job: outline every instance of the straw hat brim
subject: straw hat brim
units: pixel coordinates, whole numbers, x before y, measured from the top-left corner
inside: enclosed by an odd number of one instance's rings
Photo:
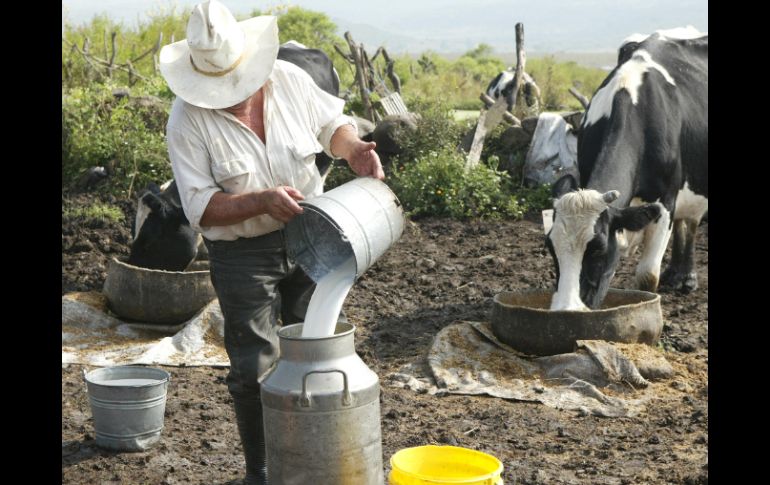
[[[221,109],[240,103],[257,91],[268,79],[274,66],[279,47],[277,22],[275,16],[263,16],[249,19],[238,23],[245,35],[244,51],[240,62],[232,71],[220,76],[205,75],[195,70],[192,64],[187,39],[162,47],[159,57],[160,70],[171,90],[185,101],[199,107],[211,109]]]

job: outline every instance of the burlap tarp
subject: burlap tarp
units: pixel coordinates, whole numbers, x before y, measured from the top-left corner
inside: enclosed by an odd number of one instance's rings
[[[72,363],[103,366],[138,364],[178,366],[230,366],[224,347],[224,329],[222,313],[217,300],[212,301],[188,321],[174,326],[125,322],[112,316],[107,308],[105,296],[98,292],[66,294],[62,298],[62,363]]]
[[[653,391],[648,389],[650,379],[667,379],[673,375],[673,370],[660,351],[643,344],[619,344],[596,340],[578,341],[575,352],[543,357],[527,356],[500,342],[494,335],[488,322],[457,322],[439,331],[426,358],[407,365],[398,372],[386,376],[386,381],[396,387],[404,387],[431,394],[483,394],[508,399],[538,402],[558,409],[577,410],[581,413],[609,417],[633,416],[643,410],[646,403],[655,397]]]

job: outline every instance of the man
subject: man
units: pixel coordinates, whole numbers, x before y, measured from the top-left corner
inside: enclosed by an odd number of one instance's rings
[[[209,252],[211,276],[225,319],[225,344],[231,365],[226,383],[232,396],[247,469],[245,484],[266,483],[266,468],[259,381],[278,357],[278,312],[284,325],[303,321],[315,284],[294,262],[287,259],[283,225],[303,210],[297,202],[321,193],[324,188],[313,158],[321,149],[334,158],[344,158],[358,175],[385,178],[374,144],[359,140],[354,120],[342,114],[344,101],[322,91],[304,71],[292,64],[276,59],[279,44],[276,17],[260,16],[238,23],[224,5],[213,0],[195,5],[187,26],[187,39],[162,48],[159,68],[176,97],[167,126],[168,149],[183,208],[192,227],[203,234]]]

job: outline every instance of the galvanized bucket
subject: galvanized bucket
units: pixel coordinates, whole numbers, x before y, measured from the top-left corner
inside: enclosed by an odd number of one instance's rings
[[[123,451],[143,451],[159,441],[163,427],[167,388],[170,377],[169,373],[161,369],[129,366],[119,366],[99,369],[84,373],[94,422],[96,444],[104,448]]]
[[[404,228],[404,217],[400,202],[387,185],[381,181],[370,177],[360,177],[311,199],[299,203],[305,211],[291,220],[286,227],[288,253],[314,281],[318,282],[322,277],[352,257],[356,260],[356,278],[360,276],[392,245],[400,238]]]

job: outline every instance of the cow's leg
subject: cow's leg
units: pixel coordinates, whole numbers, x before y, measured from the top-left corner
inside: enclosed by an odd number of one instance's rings
[[[688,293],[695,290],[698,286],[694,260],[695,239],[699,223],[703,216],[708,210],[708,199],[701,195],[695,194],[686,183],[682,190],[680,190],[677,196],[675,216],[675,231],[671,262],[662,276],[661,285],[668,288]]]
[[[660,275],[660,269],[663,257],[671,234],[670,221],[670,212],[661,204],[661,215],[657,220],[647,225],[644,230],[644,244],[640,261],[637,267],[635,276],[637,289],[654,292],[657,291]]]
[[[661,277],[661,286],[688,293],[698,288],[697,275],[695,269],[694,256],[695,242],[698,224],[698,221],[683,219],[679,219],[674,222],[674,239],[672,249],[672,258],[666,270]]]

